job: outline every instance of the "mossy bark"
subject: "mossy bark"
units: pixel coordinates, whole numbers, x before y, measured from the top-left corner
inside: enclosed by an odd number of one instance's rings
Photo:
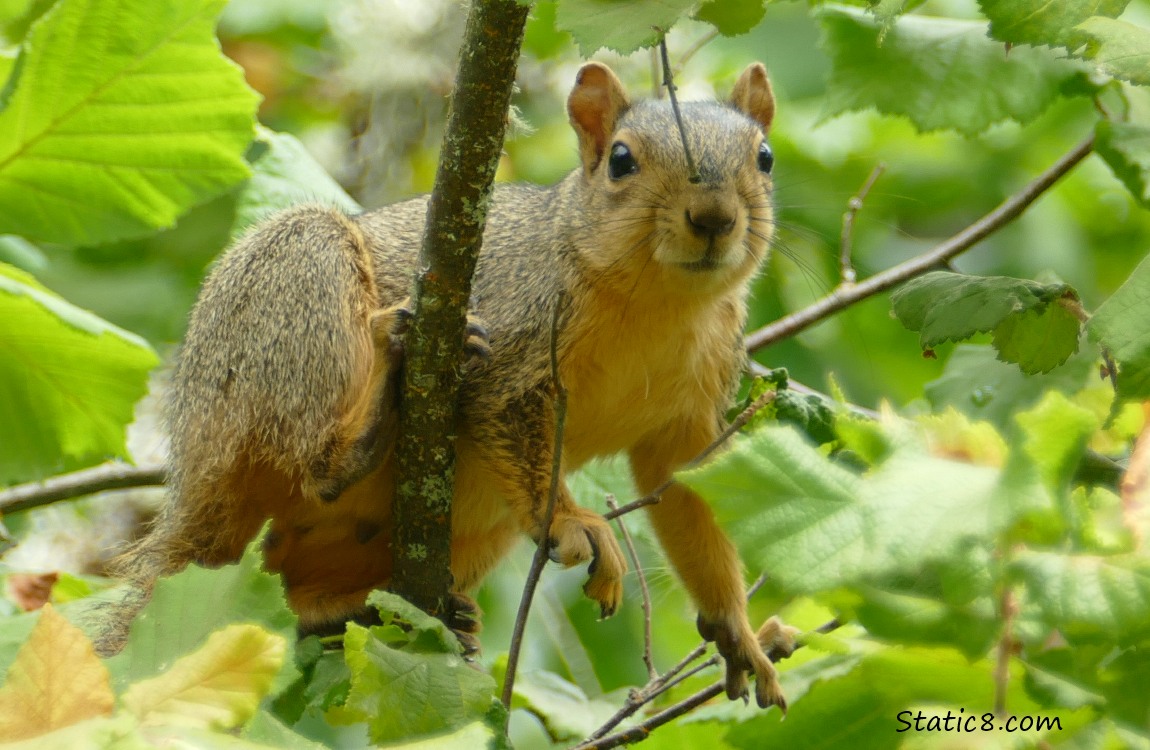
[[[454,90],[423,241],[419,274],[415,280],[414,319],[405,341],[406,359],[400,434],[397,446],[398,478],[395,504],[392,590],[431,614],[442,614],[452,583],[450,568],[451,507],[454,484],[456,410],[471,279],[479,252],[492,185],[502,149],[512,91],[529,7],[510,0],[473,0],[469,11]]]

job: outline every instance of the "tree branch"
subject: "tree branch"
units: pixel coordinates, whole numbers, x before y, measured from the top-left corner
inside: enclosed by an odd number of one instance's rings
[[[441,615],[453,584],[450,568],[451,504],[454,489],[455,409],[459,391],[464,331],[473,274],[479,252],[493,180],[502,149],[511,94],[529,8],[510,0],[475,0],[470,6],[434,190],[429,201],[427,220],[414,294],[414,319],[405,341],[405,364],[399,440],[396,447],[397,479],[395,504],[392,590],[426,611]]]
[[[1018,193],[1006,200],[985,216],[951,238],[923,254],[852,285],[841,285],[827,296],[805,308],[782,318],[749,334],[745,340],[747,351],[753,352],[794,335],[816,323],[858,302],[935,268],[964,252],[1020,215],[1032,203],[1093,151],[1093,136],[1083,141]]]
[[[162,485],[165,480],[164,466],[155,465],[131,466],[119,463],[110,463],[99,466],[53,477],[43,481],[19,485],[0,491],[0,513],[5,515],[46,505],[56,502],[110,490]]]
[[[612,729],[635,713],[642,707],[680,681],[675,678],[693,662],[700,658],[707,651],[708,643],[703,641],[672,667],[660,676],[654,676],[644,687],[632,691],[623,706],[609,719],[587,738],[586,743],[603,737]],[[747,590],[746,599],[750,599],[766,581],[766,574],[761,574]],[[694,674],[698,670],[714,663],[714,658],[685,673],[684,677]]]

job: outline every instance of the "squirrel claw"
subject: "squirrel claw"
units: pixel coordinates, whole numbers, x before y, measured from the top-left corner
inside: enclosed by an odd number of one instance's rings
[[[477,361],[487,362],[491,359],[492,353],[489,341],[489,334],[483,322],[476,316],[468,315],[465,336],[464,351],[468,364],[473,364]]]
[[[757,635],[743,618],[727,616],[712,620],[699,613],[697,625],[700,634],[705,640],[713,641],[726,666],[725,689],[728,699],[746,698],[750,692],[746,674],[755,673],[755,699],[758,706],[764,708],[774,705],[786,713],[786,700],[778,681],[778,674],[764,649],[769,643],[772,650],[776,648],[786,648],[788,637],[790,650],[794,649],[794,629],[784,625],[776,618],[770,618]]]
[[[452,592],[449,596],[445,609],[440,618],[454,634],[462,647],[462,655],[465,660],[472,660],[480,654],[481,644],[477,635],[481,629],[480,617],[482,613],[474,599],[462,593]]]

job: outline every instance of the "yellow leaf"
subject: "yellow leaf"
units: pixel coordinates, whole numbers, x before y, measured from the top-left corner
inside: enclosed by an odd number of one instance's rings
[[[287,643],[283,637],[270,633],[255,625],[243,624],[230,626],[213,634],[199,650],[178,660],[168,671],[156,677],[134,684],[123,696],[123,706],[139,719],[142,725],[177,725],[218,729],[229,729],[242,726],[253,715],[283,663]]]
[[[114,701],[107,669],[95,653],[91,642],[84,633],[56,612],[50,604],[45,604],[39,619],[28,640],[20,649],[0,690],[0,741],[6,742],[35,737],[91,718],[111,715]]]

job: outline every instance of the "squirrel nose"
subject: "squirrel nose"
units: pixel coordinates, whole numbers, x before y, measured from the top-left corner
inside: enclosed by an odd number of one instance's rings
[[[688,207],[685,212],[685,216],[687,223],[693,232],[699,236],[709,238],[721,236],[728,233],[735,227],[736,217],[733,211],[718,203],[713,203],[708,205]]]

